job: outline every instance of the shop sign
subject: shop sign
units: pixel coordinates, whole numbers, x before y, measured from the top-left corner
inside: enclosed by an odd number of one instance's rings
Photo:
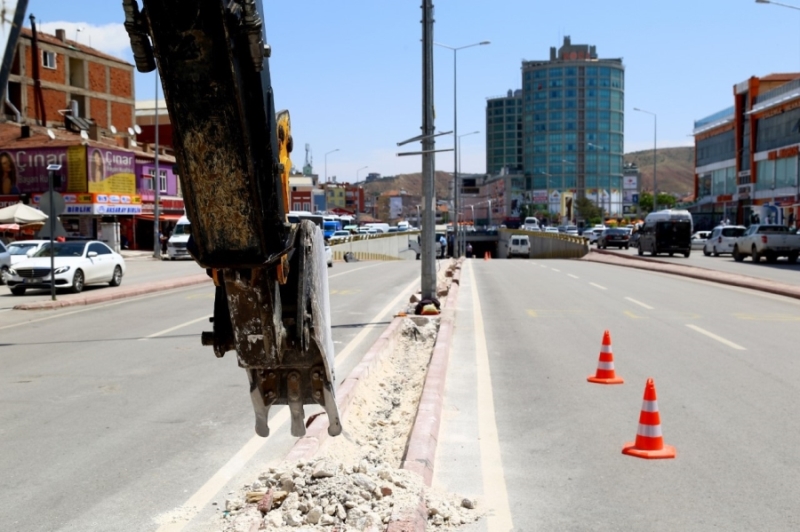
[[[749,170],[745,170],[738,172],[738,174],[737,174],[739,178],[746,178],[751,176],[751,171]]]
[[[134,164],[135,160],[134,155],[119,150],[91,147],[87,147],[88,153],[88,158],[86,162],[88,173],[88,192],[103,194],[117,194],[134,195],[136,191],[135,168]]]
[[[629,176],[623,176],[623,189],[628,190],[634,190],[638,188],[638,176],[631,175]]]
[[[775,150],[768,152],[768,160],[774,160],[793,157],[800,155],[800,147],[796,146],[784,148],[777,150]]]
[[[0,208],[2,208],[16,204],[20,202],[20,196],[16,195],[0,195]]]
[[[795,202],[795,196],[785,196],[783,197],[777,197],[773,200],[773,204],[777,206],[792,206]]]
[[[136,195],[98,194],[87,193],[76,194],[64,193],[62,197],[64,202],[64,214],[109,215],[129,215],[142,214],[141,196]],[[32,199],[32,203],[37,206],[44,194],[35,194]]]
[[[739,185],[737,189],[737,194],[738,200],[746,200],[751,198],[753,187],[751,183],[746,185]]]
[[[717,196],[716,201],[716,203],[721,203],[733,201],[733,195],[731,194],[727,194],[725,195],[721,195]]]
[[[547,203],[548,194],[547,190],[533,190],[533,204],[543,204]]]

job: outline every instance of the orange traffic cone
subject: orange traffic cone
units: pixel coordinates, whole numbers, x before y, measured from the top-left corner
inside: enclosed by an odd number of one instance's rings
[[[621,453],[647,459],[662,459],[675,458],[676,452],[674,446],[664,445],[656,395],[653,379],[649,378],[646,384],[643,403],[635,442],[629,442],[624,445]]]
[[[613,356],[611,344],[610,334],[607,329],[604,333],[599,358],[597,370],[595,375],[587,377],[588,382],[603,384],[621,384],[625,382],[621,377],[617,377],[615,373]]]
[[[487,250],[484,255],[484,260],[488,261],[490,257],[489,253]]]

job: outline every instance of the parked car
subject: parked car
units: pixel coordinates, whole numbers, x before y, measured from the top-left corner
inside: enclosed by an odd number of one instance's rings
[[[744,226],[734,226],[728,225],[726,226],[719,226],[713,229],[710,236],[706,241],[703,248],[703,252],[705,256],[713,255],[718,256],[721,254],[732,254],[736,239],[744,234],[748,229]]]
[[[167,241],[167,257],[169,260],[184,259],[192,259],[187,248],[189,238],[191,234],[191,225],[189,220],[186,216],[182,216],[177,223],[172,233]]]
[[[559,229],[556,227],[551,226],[547,226],[544,230],[545,233],[553,233],[557,234],[560,233]]]
[[[0,241],[0,284],[4,284],[9,270],[13,265],[25,260],[41,248],[41,246],[49,242],[49,240],[27,240],[23,241],[15,241],[11,243],[5,248]]]
[[[575,236],[579,236],[579,234],[578,227],[574,225],[569,225],[565,227],[565,231],[564,232],[568,235]]]
[[[630,236],[627,230],[618,228],[610,228],[603,231],[599,236],[597,240],[597,247],[600,248],[605,249],[611,246],[628,249],[629,247]]]
[[[339,230],[334,232],[334,234],[330,237],[329,242],[332,244],[339,242],[344,241],[352,235],[350,231],[344,230]]]
[[[762,256],[769,262],[774,262],[780,257],[787,257],[789,262],[796,262],[800,253],[800,235],[794,234],[786,227],[782,225],[764,224],[752,224],[744,234],[736,239],[732,254],[737,263],[743,261],[746,256],[750,256],[754,262],[759,262]]]
[[[508,259],[512,258],[513,256],[530,257],[530,241],[528,235],[512,235],[510,239],[508,253]]]
[[[325,253],[327,264],[329,268],[333,266],[332,251],[332,249],[330,245],[325,245]]]
[[[596,244],[598,239],[600,235],[604,229],[599,229],[592,228],[583,231],[583,237],[587,239],[589,244]]]
[[[711,231],[698,231],[691,235],[691,249],[703,249],[707,240],[711,234]]]
[[[97,241],[70,241],[57,243],[53,245],[55,270],[51,273],[51,248],[49,242],[44,245],[29,259],[22,261],[10,268],[7,283],[13,295],[23,295],[28,288],[49,288],[54,281],[57,288],[69,288],[74,292],[79,294],[87,284],[107,283],[111,286],[119,286],[125,272],[125,262],[122,256],[116,253],[105,244]]]

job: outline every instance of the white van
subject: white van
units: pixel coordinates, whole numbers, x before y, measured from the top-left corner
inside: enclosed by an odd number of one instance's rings
[[[363,226],[369,229],[375,229],[380,233],[388,233],[388,232],[390,225],[387,223],[368,223]]]
[[[512,235],[509,242],[508,255],[509,259],[515,256],[520,256],[528,258],[530,257],[530,243],[528,235]]]
[[[186,258],[190,259],[192,258],[187,249],[188,240],[191,233],[190,229],[191,225],[187,217],[183,215],[177,223],[172,233],[167,242],[167,257],[171,260],[181,259]]]
[[[525,217],[523,229],[527,231],[540,231],[538,220],[534,217]]]

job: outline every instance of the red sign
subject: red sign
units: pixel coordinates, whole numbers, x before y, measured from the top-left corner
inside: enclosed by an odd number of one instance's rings
[[[775,150],[768,153],[768,160],[773,160],[793,157],[800,154],[800,147],[796,146],[785,148],[779,150]]]
[[[2,208],[13,205],[19,203],[20,199],[20,195],[0,195],[0,208]]]

